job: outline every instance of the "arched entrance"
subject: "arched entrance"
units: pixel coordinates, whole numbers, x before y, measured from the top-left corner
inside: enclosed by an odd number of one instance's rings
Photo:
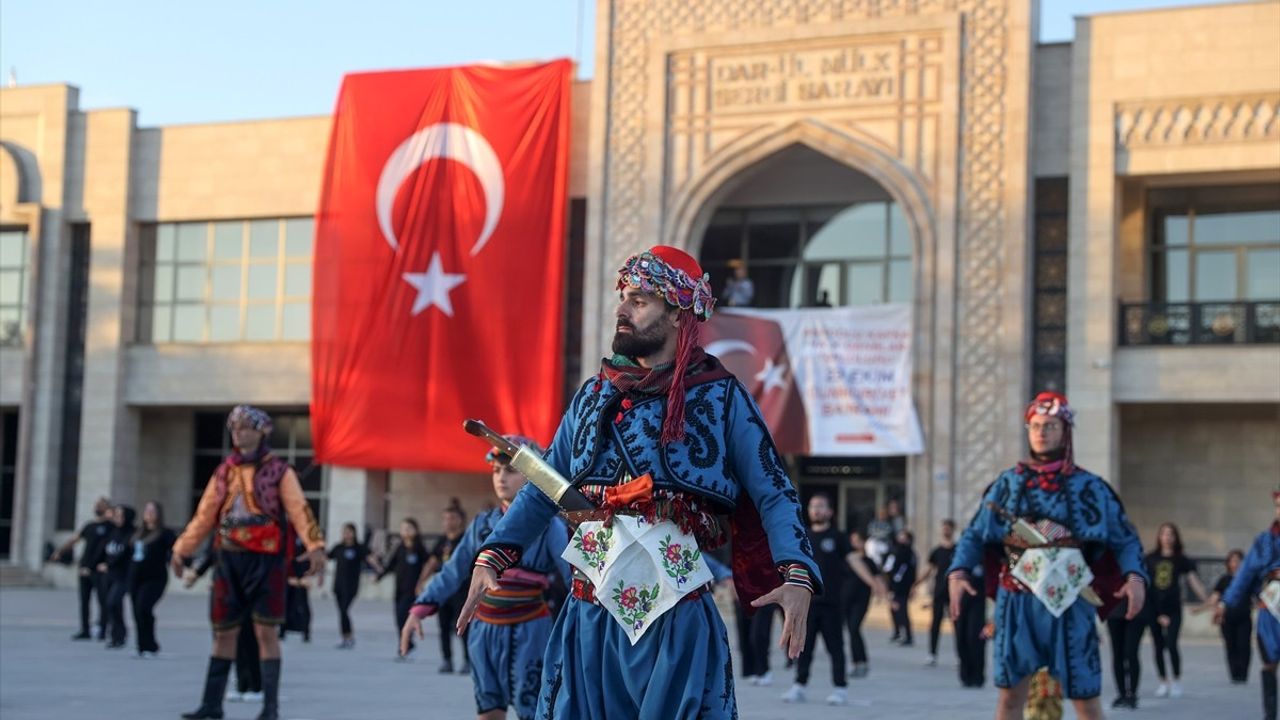
[[[711,278],[722,305],[745,304],[759,309],[904,303],[913,306],[917,368],[929,357],[921,352],[921,315],[927,315],[929,284],[922,285],[922,238],[931,226],[927,208],[912,188],[892,190],[881,180],[804,142],[791,142],[726,178],[699,210],[687,243]],[[842,528],[863,530],[878,510],[892,500],[907,507],[909,466],[928,467],[919,457],[791,457],[791,467],[803,498],[821,491],[836,500],[837,522]],[[744,297],[729,298],[727,282],[739,271],[751,279],[754,295],[748,303]],[[913,396],[927,391],[928,383],[917,370]],[[908,195],[914,204],[905,207],[898,197]]]

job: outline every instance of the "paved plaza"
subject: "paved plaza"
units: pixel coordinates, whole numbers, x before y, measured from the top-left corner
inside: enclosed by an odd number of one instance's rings
[[[107,651],[97,642],[70,642],[77,596],[70,590],[0,590],[0,717],[4,720],[64,720],[89,716],[135,720],[170,719],[196,706],[208,654],[207,596],[172,592],[158,607],[158,636],[163,648],[160,660],[136,660],[132,651]],[[437,674],[439,652],[434,623],[429,623],[427,640],[412,663],[393,663],[394,633],[391,609],[388,601],[357,600],[352,614],[359,645],[352,651],[336,651],[337,623],[331,597],[313,595],[313,642],[305,645],[293,636],[285,644],[282,716],[293,720],[414,720],[475,717],[469,677]],[[831,689],[829,663],[819,649],[806,706],[784,705],[777,696],[789,686],[789,673],[778,671],[773,687],[737,686],[740,717],[752,720],[790,720],[944,718],[959,720],[991,718],[995,693],[993,689],[967,690],[958,687],[951,638],[944,637],[940,667],[924,668],[925,649],[890,647],[884,627],[871,627],[867,635],[873,670],[869,678],[850,681],[850,706],[829,708],[820,702]],[[1110,716],[1230,720],[1259,716],[1256,670],[1245,688],[1228,685],[1220,644],[1194,640],[1184,643],[1186,696],[1178,700],[1155,699],[1149,644],[1143,647],[1142,701],[1138,712],[1116,711]],[[227,704],[227,719],[239,720],[256,718],[257,706]],[[1114,695],[1108,679],[1104,697],[1108,704]],[[871,610],[873,616],[888,614],[880,607]]]

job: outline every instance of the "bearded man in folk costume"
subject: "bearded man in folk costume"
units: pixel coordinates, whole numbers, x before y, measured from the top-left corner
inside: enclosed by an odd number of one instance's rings
[[[1000,692],[996,718],[1022,718],[1032,678],[1041,667],[1061,683],[1063,696],[1073,701],[1078,718],[1101,718],[1101,670],[1094,612],[1104,616],[1119,599],[1127,602],[1126,616],[1131,619],[1141,611],[1147,580],[1139,538],[1115,492],[1104,480],[1074,464],[1072,442],[1073,414],[1065,396],[1051,391],[1038,394],[1025,413],[1031,456],[1005,472],[986,490],[975,517],[960,538],[948,576],[952,618],[958,617],[962,596],[976,594],[968,569],[983,565],[988,594],[995,594],[994,681]]]
[[[241,624],[252,620],[259,648],[264,702],[259,720],[277,720],[281,659],[278,631],[284,620],[287,573],[296,538],[300,538],[307,552],[301,559],[309,561],[309,576],[324,567],[324,539],[292,467],[284,460],[272,454],[267,441],[273,428],[270,416],[263,411],[245,404],[232,409],[226,424],[232,439],[233,453],[219,465],[206,487],[193,517],[172,548],[172,566],[179,576],[199,545],[215,529],[214,551],[218,553],[210,610],[214,638],[201,705],[181,717],[193,719],[223,718],[222,702]]]
[[[1257,614],[1256,635],[1261,663],[1261,682],[1264,717],[1268,720],[1277,720],[1277,666],[1280,662],[1280,490],[1272,493],[1276,520],[1257,536],[1241,563],[1232,581],[1223,594],[1215,614],[1215,623],[1221,625],[1227,607],[1239,608],[1256,599],[1260,609]]]
[[[599,509],[569,515],[575,526],[565,557],[573,567],[572,591],[551,632],[546,651],[537,718],[641,718],[647,720],[737,717],[728,637],[710,591],[713,576],[701,554],[727,541],[717,515],[731,515],[733,577],[740,597],[755,607],[777,602],[785,613],[781,643],[795,659],[803,647],[808,605],[821,583],[794,489],[754,400],[744,386],[698,345],[698,324],[711,316],[714,301],[708,279],[692,256],[677,249],[660,245],[630,257],[620,271],[613,355],[576,393],[544,459]],[[458,627],[466,627],[483,595],[500,587],[499,577],[518,563],[556,515],[558,507],[534,486],[526,484],[480,551]]]
[[[567,563],[561,558],[569,536],[558,518],[553,518],[540,537],[528,544],[515,565],[507,568],[498,582],[499,588],[485,594],[478,605],[476,624],[465,637],[479,720],[500,720],[506,717],[508,705],[514,707],[519,720],[533,720],[541,681],[544,654],[552,624],[551,612],[544,596],[556,573],[566,585],[570,577]],[[478,552],[527,480],[509,464],[512,457],[493,449],[485,458],[491,464],[493,485],[501,506],[479,513],[468,526],[451,555],[415,600],[401,632],[400,654],[407,655],[413,635],[423,638],[422,619],[434,614],[467,583]],[[509,442],[541,452],[537,444],[527,437],[507,435]]]

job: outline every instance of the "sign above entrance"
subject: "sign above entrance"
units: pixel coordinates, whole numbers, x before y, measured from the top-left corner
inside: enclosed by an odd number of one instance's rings
[[[716,356],[750,389],[781,452],[817,456],[864,456],[909,455],[922,453],[922,437],[912,397],[911,307],[903,303],[830,309],[764,310],[729,309],[718,312],[703,328],[703,343],[708,353]]]
[[[869,43],[847,42],[836,46],[824,48],[731,55],[709,58],[707,67],[712,110],[718,112],[758,109],[763,106],[778,105],[804,106],[846,105],[850,103],[879,103],[896,101],[899,95],[900,50],[897,43]]]

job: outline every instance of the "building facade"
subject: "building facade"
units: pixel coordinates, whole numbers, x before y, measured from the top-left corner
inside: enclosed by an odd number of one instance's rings
[[[1270,520],[1267,492],[1280,480],[1280,47],[1280,3],[1270,1],[1080,17],[1073,43],[1038,45],[1037,4],[1028,0],[926,0],[884,3],[599,0],[596,77],[574,87],[566,388],[593,370],[611,337],[612,279],[625,256],[657,242],[684,247],[701,259],[719,289],[737,264],[748,267],[758,308],[905,302],[913,307],[914,399],[926,442],[921,456],[788,459],[803,492],[830,491],[845,525],[857,526],[888,499],[900,499],[923,543],[944,516],[966,520],[989,481],[1023,454],[1021,410],[1035,389],[1065,389],[1078,411],[1077,458],[1116,486],[1148,543],[1160,521],[1178,521],[1193,553],[1219,556]],[[299,466],[307,494],[331,532],[346,520],[384,529],[411,515],[433,532],[446,499],[457,496],[474,513],[491,495],[486,475],[317,467],[311,462],[309,336],[311,234],[330,125],[328,117],[140,128],[131,109],[81,110],[74,87],[58,84],[0,90],[0,554],[39,567],[44,544],[83,522],[99,494],[136,504],[160,498],[174,523],[184,520],[226,445],[221,419],[237,401],[268,407],[278,417],[273,445]]]

